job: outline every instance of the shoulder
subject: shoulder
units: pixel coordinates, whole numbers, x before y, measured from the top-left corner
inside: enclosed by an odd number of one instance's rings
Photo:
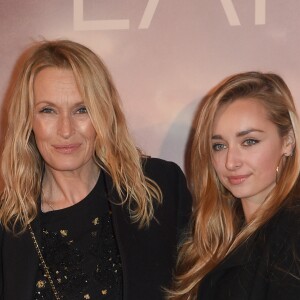
[[[184,177],[184,175],[180,167],[175,163],[171,161],[167,161],[162,159],[157,158],[145,157],[142,162],[144,170],[145,175],[155,180],[156,179],[162,178],[169,179],[177,177]],[[167,178],[164,176],[168,176]]]
[[[184,227],[188,221],[190,217],[192,204],[192,198],[189,190],[187,184],[185,176],[182,170],[176,163],[156,158],[152,158],[146,157],[143,161],[144,172],[147,177],[156,182],[161,190],[163,198],[163,206],[161,210],[162,215],[166,216],[171,213],[171,207],[175,208],[178,220],[180,226]]]
[[[300,201],[298,200],[293,205],[283,210],[282,214],[279,221],[279,227],[283,228],[283,229],[281,233],[281,239],[290,245],[290,250],[295,254],[298,256],[298,260],[299,266],[300,268],[300,263],[299,259],[300,255],[300,229],[299,231],[300,225]]]
[[[180,192],[181,193],[185,194],[189,193],[185,176],[181,169],[176,163],[157,158],[152,158],[148,157],[143,160],[143,167],[145,176],[156,182],[162,190],[163,194],[168,193],[176,193],[178,196]]]
[[[270,258],[271,276],[275,282],[278,281],[285,282],[286,285],[296,285],[300,286],[300,230],[299,232],[300,224],[300,203],[297,199],[293,205],[282,209],[271,221],[268,229],[270,245],[270,252],[272,254]]]
[[[288,207],[283,208],[265,224],[260,232],[262,237],[267,238],[270,244],[270,247],[278,253],[282,251],[285,251],[291,248],[293,244],[298,244],[298,250],[300,253],[300,233],[299,229],[300,223],[300,202],[297,200],[294,204]]]
[[[273,235],[278,236],[278,237],[286,240],[288,238],[299,238],[300,234],[299,228],[300,224],[300,199],[294,199],[293,204],[283,208],[279,211],[277,215],[274,216],[273,220],[271,220],[270,225],[270,229],[273,233]]]

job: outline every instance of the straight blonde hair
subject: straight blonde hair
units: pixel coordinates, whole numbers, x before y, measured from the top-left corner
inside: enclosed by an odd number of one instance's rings
[[[196,299],[199,285],[202,279],[231,252],[248,238],[270,219],[284,206],[289,204],[288,198],[298,179],[300,168],[299,143],[299,122],[292,96],[286,84],[278,75],[255,72],[248,72],[232,76],[224,81],[211,92],[201,105],[195,121],[195,132],[191,150],[190,169],[191,187],[194,198],[192,228],[187,238],[181,246],[173,288],[168,295],[168,299]],[[247,225],[243,227],[244,217],[240,201],[233,196],[220,182],[214,170],[212,163],[212,151],[211,142],[213,121],[217,111],[224,104],[243,98],[252,99],[263,104],[267,110],[269,119],[277,126],[280,136],[284,137],[292,130],[295,136],[295,146],[293,155],[286,158],[286,160],[275,187],[268,196],[260,208]]]

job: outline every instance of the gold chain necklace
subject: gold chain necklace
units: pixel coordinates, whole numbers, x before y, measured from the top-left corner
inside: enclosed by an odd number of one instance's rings
[[[61,299],[55,286],[49,271],[49,269],[44,259],[33,230],[30,224],[28,224],[28,228],[31,235],[32,240],[40,261],[44,270],[46,278],[48,279],[50,285],[53,292],[54,296],[56,300],[61,300]]]

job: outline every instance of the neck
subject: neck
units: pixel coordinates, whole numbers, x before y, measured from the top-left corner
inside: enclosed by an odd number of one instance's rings
[[[65,172],[49,169],[46,168],[43,181],[42,188],[42,209],[44,212],[66,208],[71,206],[79,202],[87,196],[91,191],[94,187],[98,179],[99,175],[99,167],[94,164],[91,168],[84,170],[79,171]]]

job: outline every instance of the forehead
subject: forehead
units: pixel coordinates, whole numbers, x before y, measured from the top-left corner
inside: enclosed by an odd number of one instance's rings
[[[62,69],[51,67],[49,67],[42,70],[36,75],[33,86],[34,102],[38,101],[49,100],[60,100],[66,97],[69,99],[73,99],[77,101],[81,96],[77,84],[75,77],[72,71],[68,69]]]
[[[34,82],[34,88],[35,88],[39,85],[48,85],[54,82],[56,83],[67,84],[74,84],[75,80],[75,77],[72,70],[68,69],[59,68],[51,67],[47,67],[38,72],[35,77]]]
[[[215,115],[213,123],[213,131],[217,130],[234,129],[239,130],[243,130],[256,127],[266,127],[272,126],[276,128],[275,124],[270,121],[268,112],[266,108],[259,99],[246,98],[244,99],[237,99],[231,102],[223,104],[219,107]]]

